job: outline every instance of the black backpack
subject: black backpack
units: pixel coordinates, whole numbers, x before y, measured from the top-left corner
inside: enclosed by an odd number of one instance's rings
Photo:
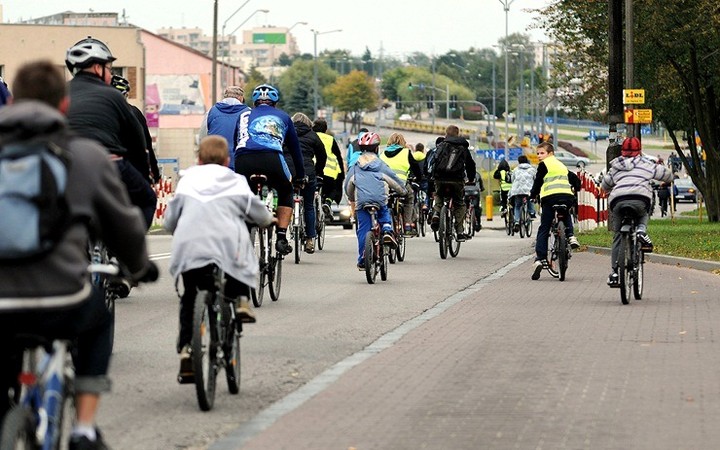
[[[441,142],[438,146],[435,153],[432,164],[432,172],[433,178],[441,180],[452,179],[457,179],[462,180],[465,175],[465,160],[468,149],[460,145],[456,145],[446,142]]]
[[[0,262],[4,263],[40,257],[53,249],[63,236],[70,222],[70,211],[65,197],[69,162],[67,154],[60,146],[52,142],[46,140],[7,144],[0,148],[0,228]]]

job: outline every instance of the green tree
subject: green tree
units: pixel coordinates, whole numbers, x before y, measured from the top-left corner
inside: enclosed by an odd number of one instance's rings
[[[285,53],[283,53],[279,56],[278,61],[279,66],[287,67],[291,65],[293,60],[292,58]]]
[[[344,112],[352,117],[352,124],[351,133],[356,133],[359,127],[362,112],[378,106],[378,100],[377,90],[372,78],[366,72],[354,70],[346,75],[338,77],[334,83],[325,88],[324,92],[331,103],[337,110]]]
[[[665,126],[689,174],[706,199],[709,221],[720,222],[720,100],[717,93],[720,83],[720,14],[716,0],[701,0],[674,2],[662,0],[634,0],[634,52],[635,86],[627,87],[646,89],[646,108],[652,109],[654,118]],[[607,112],[608,3],[573,0],[553,3],[545,8],[539,9],[541,25],[557,43],[558,57],[553,58],[553,84],[559,88],[570,85],[573,80],[581,80],[580,96],[574,93],[575,107],[579,109],[582,102]],[[702,150],[694,143],[695,131],[702,142]],[[690,137],[685,143],[678,134]],[[707,159],[703,162],[702,151]]]
[[[255,68],[257,67],[251,67],[250,72],[246,81],[244,88],[245,94],[245,104],[251,107],[253,106],[252,99],[252,92],[255,87],[259,85],[267,83],[267,79]]]
[[[314,61],[310,60],[296,59],[291,66],[280,77],[277,84],[280,91],[284,109],[290,113],[301,112],[313,118],[313,99]],[[333,83],[338,74],[325,64],[318,62],[318,83],[319,87],[318,94],[319,106],[324,104],[322,96],[323,88],[328,85]]]

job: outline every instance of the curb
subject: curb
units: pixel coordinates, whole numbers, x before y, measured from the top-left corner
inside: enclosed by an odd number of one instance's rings
[[[697,270],[719,273],[720,275],[720,262],[714,261],[707,261],[674,256],[650,253],[645,255],[646,261],[668,265],[672,265],[681,267],[685,267]],[[604,247],[586,246],[587,251],[610,256],[612,249]]]

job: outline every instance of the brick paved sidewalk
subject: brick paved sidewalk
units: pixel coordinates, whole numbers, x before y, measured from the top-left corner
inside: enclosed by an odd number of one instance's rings
[[[645,297],[626,306],[620,305],[619,292],[606,287],[609,257],[580,252],[572,258],[567,280],[561,283],[544,273],[539,281],[530,281],[531,259],[511,270],[503,277],[480,286],[451,307],[411,331],[388,348],[362,361],[328,386],[259,433],[247,429],[216,444],[213,448],[240,448],[244,437],[253,437],[241,448],[269,450],[476,449],[711,449],[720,446],[720,277],[710,273],[658,264],[646,264]]]

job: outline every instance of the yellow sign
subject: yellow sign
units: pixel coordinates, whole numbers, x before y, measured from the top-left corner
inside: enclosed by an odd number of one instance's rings
[[[634,109],[633,112],[634,123],[643,124],[647,124],[652,123],[652,109]]]
[[[623,89],[623,104],[645,104],[645,89]]]

